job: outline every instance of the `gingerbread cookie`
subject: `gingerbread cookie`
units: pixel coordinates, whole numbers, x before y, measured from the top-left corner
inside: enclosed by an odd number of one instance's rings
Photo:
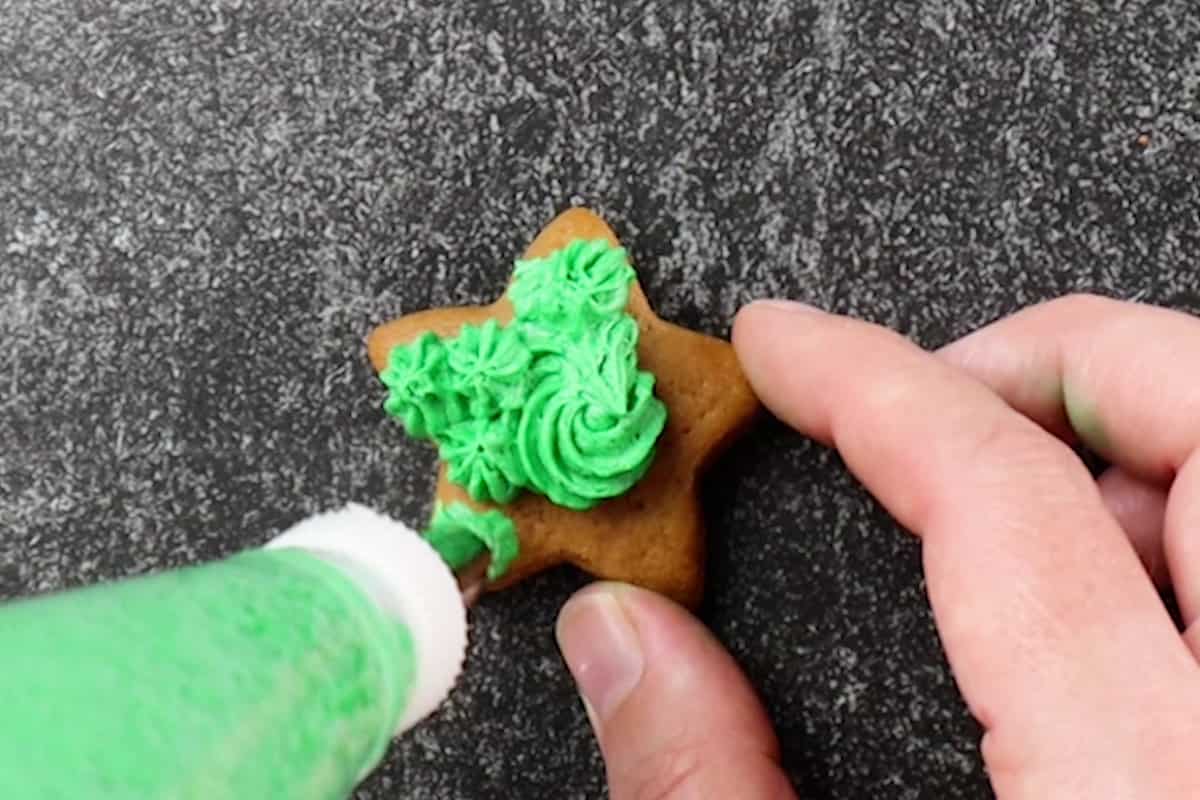
[[[432,537],[439,537],[456,568],[488,548],[508,569],[490,569],[488,589],[499,589],[560,563],[571,563],[600,578],[642,585],[693,607],[699,603],[703,587],[704,531],[697,494],[701,472],[752,420],[758,405],[728,343],[666,322],[653,314],[614,233],[600,217],[584,209],[572,209],[555,218],[528,248],[505,295],[491,305],[417,312],[379,327],[367,338],[370,361],[390,388],[386,409],[403,421],[410,435],[434,439],[441,457]],[[512,553],[514,532],[520,554]]]

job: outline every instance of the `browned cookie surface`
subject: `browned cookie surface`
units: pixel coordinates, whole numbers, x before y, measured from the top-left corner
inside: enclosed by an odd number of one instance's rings
[[[656,375],[656,393],[668,408],[668,421],[660,439],[654,463],[645,477],[629,492],[582,512],[557,506],[542,496],[528,491],[501,508],[515,521],[522,552],[505,577],[490,588],[502,588],[560,563],[571,563],[598,577],[637,584],[665,594],[689,606],[697,606],[702,595],[705,548],[703,526],[696,485],[704,468],[753,418],[758,404],[742,373],[730,343],[667,323],[653,313],[639,285],[634,283],[627,309],[640,323],[639,366]],[[513,315],[506,296],[491,305],[428,310],[411,314],[375,329],[368,339],[368,353],[375,369],[382,372],[391,350],[429,330],[445,338],[457,335],[463,323],[477,324],[491,317],[506,323]],[[603,239],[618,245],[617,236],[600,217],[585,209],[570,209],[551,222],[527,249],[524,258],[543,258],[576,239]],[[463,489],[448,480],[444,463],[440,468],[436,496],[441,503],[464,502],[478,508],[495,507],[471,500]]]

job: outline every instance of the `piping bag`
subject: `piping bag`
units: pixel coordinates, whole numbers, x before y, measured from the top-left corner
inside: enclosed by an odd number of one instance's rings
[[[265,546],[213,563],[0,605],[0,799],[49,800],[53,798],[215,800],[226,798],[287,798],[291,800],[341,800],[380,762],[391,740],[433,711],[447,696],[461,670],[467,642],[466,611],[455,576],[434,549],[406,525],[353,505],[303,521]]]

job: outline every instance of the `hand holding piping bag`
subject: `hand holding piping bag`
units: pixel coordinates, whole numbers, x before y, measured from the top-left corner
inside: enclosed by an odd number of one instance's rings
[[[0,605],[0,698],[4,698],[4,719],[0,729],[0,798],[88,797],[97,800],[160,797],[204,799],[278,797],[293,800],[336,800],[346,797],[383,756],[391,739],[418,722],[444,700],[461,670],[467,642],[466,612],[458,580],[430,544],[407,527],[357,505],[302,522],[266,546],[216,563]]]

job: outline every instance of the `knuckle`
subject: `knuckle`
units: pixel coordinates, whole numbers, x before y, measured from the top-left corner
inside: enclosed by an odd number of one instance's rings
[[[881,444],[896,441],[898,423],[919,418],[928,412],[929,404],[927,384],[913,367],[898,365],[884,373],[873,375],[859,386],[854,394],[845,398],[832,410],[831,431],[833,442],[840,452],[851,455],[878,452]]]
[[[1027,424],[1016,414],[1003,413],[995,415],[988,424],[975,429],[966,447],[980,457],[982,462],[996,461],[1006,464],[1037,466],[1046,463],[1057,463],[1061,458],[1048,434],[1031,423]]]
[[[1034,499],[1046,495],[1060,497],[1066,492],[1068,501],[1073,503],[1081,500],[1076,492],[1095,487],[1083,465],[1067,446],[1025,418],[1005,414],[977,432],[965,446],[978,475],[987,482],[998,481],[1003,485],[1011,485],[1024,496],[1032,495]]]
[[[1050,301],[1045,305],[1051,311],[1073,317],[1089,317],[1101,312],[1111,311],[1114,306],[1120,304],[1115,300],[1098,294],[1085,292],[1076,292]]]
[[[861,421],[873,421],[884,423],[901,415],[911,414],[920,409],[928,407],[928,380],[914,366],[899,366],[869,382],[854,402],[855,417]]]
[[[939,495],[924,509],[926,528],[953,535],[963,521],[963,516],[973,516],[978,503],[985,503],[1015,526],[1039,526],[1053,524],[1060,519],[1079,516],[1079,509],[1090,507],[1096,486],[1084,466],[1068,447],[1028,420],[1009,414],[1000,414],[989,422],[962,421],[954,438],[954,450],[948,456],[956,466],[960,489],[954,496]]]

